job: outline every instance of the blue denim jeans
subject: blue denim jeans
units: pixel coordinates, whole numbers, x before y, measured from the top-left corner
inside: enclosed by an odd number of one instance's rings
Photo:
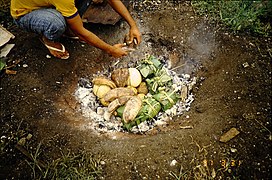
[[[54,41],[60,38],[63,33],[65,32],[66,28],[66,22],[64,17],[63,17],[61,13],[54,9],[46,8],[41,8],[43,9],[38,9],[31,12],[15,20],[15,22],[18,26],[27,31],[33,32],[38,34],[43,35],[50,40]]]

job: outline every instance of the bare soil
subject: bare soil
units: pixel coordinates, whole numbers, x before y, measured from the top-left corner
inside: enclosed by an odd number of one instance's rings
[[[77,87],[78,80],[83,77],[91,79],[97,72],[112,68],[112,64],[117,61],[100,50],[80,42],[63,38],[61,41],[69,51],[71,56],[68,60],[62,60],[46,57],[49,53],[39,40],[37,35],[23,31],[15,26],[7,27],[16,37],[12,42],[16,44],[9,56],[9,65],[19,62],[12,70],[18,71],[16,75],[4,75],[1,79],[0,91],[1,97],[1,126],[1,139],[5,137],[15,138],[29,133],[33,135],[26,149],[33,150],[41,143],[42,152],[39,158],[45,162],[60,157],[60,151],[78,152],[85,150],[104,161],[102,179],[174,179],[170,172],[179,175],[180,168],[191,179],[208,179],[216,175],[215,179],[271,179],[271,115],[271,51],[272,47],[271,38],[255,37],[245,34],[235,35],[229,32],[220,25],[210,22],[206,18],[196,15],[188,2],[180,2],[175,4],[165,3],[150,9],[131,4],[130,10],[137,21],[141,30],[143,41],[137,51],[118,61],[123,63],[142,59],[146,53],[159,57],[164,57],[170,60],[178,73],[187,73],[198,78],[198,84],[192,89],[196,99],[192,104],[191,109],[183,115],[175,118],[167,126],[157,127],[151,132],[141,135],[135,135],[127,133],[105,134],[95,134],[88,126],[90,120],[83,117],[78,109],[78,104],[73,95]],[[25,161],[26,157],[11,144],[5,148],[0,157],[0,179],[29,179],[31,171]],[[128,31],[128,27],[125,22],[121,21],[114,26],[108,25],[86,24],[86,27],[111,44],[122,42],[125,35]],[[241,133],[226,143],[219,142],[220,137],[233,127]],[[182,128],[190,125],[190,129]]]

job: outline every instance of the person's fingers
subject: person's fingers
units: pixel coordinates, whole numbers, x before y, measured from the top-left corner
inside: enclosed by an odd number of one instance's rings
[[[138,33],[134,33],[136,34],[131,34],[129,43],[133,43],[137,45],[141,43],[141,35]]]
[[[121,48],[126,46],[126,44],[115,44],[114,46]]]
[[[128,55],[128,51],[125,49],[123,48],[127,47],[123,44],[116,44],[114,45],[115,49],[111,54],[112,54],[112,56],[116,57],[120,57]]]
[[[133,43],[133,39],[136,37],[132,34],[130,35],[129,44]]]
[[[139,33],[137,33],[135,38],[137,39],[137,44],[140,44],[141,42],[141,34]]]

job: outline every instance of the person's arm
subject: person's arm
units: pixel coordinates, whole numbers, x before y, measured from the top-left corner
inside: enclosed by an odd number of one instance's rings
[[[115,57],[120,57],[128,54],[127,53],[127,52],[121,48],[125,45],[121,44],[117,44],[113,46],[108,44],[102,40],[93,33],[84,28],[83,23],[79,15],[74,16],[76,17],[70,18],[66,18],[69,28],[82,40],[83,40],[89,44],[98,48],[105,51]]]
[[[132,42],[135,37],[138,45],[141,41],[141,35],[137,26],[134,20],[127,9],[124,5],[120,0],[108,0],[108,2],[116,12],[122,16],[130,26],[130,42]]]

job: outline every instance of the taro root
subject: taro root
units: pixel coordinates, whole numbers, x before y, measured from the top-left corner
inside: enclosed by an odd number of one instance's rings
[[[139,71],[135,68],[128,68],[130,69],[124,68],[120,68],[122,69],[117,69],[113,71],[111,77],[115,84],[119,87],[123,87],[127,86],[138,87],[142,80],[142,77]]]
[[[103,106],[107,107],[109,104],[109,102],[105,101],[104,97],[102,97],[101,99],[100,97],[100,102]]]
[[[140,94],[147,94],[148,93],[148,89],[147,86],[145,82],[141,82],[138,88],[137,87],[137,92]]]
[[[123,119],[125,123],[128,123],[134,120],[139,112],[141,108],[142,104],[142,102],[141,98],[137,96],[133,96],[133,97],[129,99],[125,105],[123,115]]]
[[[111,88],[109,86],[105,85],[94,85],[93,88],[93,93],[99,98],[103,98],[106,93],[108,93],[109,90],[110,92]]]
[[[135,95],[135,92],[132,90],[128,88],[120,87],[118,88],[112,89],[105,94],[104,96],[104,100],[106,101],[110,101],[110,102],[122,96],[131,96]]]
[[[139,93],[138,92],[136,88],[131,86],[128,86],[126,87],[134,91],[135,94]]]
[[[110,113],[114,113],[112,112],[116,111],[117,108],[125,104],[132,96],[122,96],[118,98],[111,102],[108,106],[108,110]]]
[[[145,94],[140,93],[136,95],[141,98],[142,101],[145,97]]]
[[[129,74],[128,85],[134,87],[138,87],[142,81],[142,77],[139,71],[135,68],[129,68]]]
[[[117,86],[118,87],[125,87],[127,84],[129,76],[129,70],[126,68],[119,68],[121,69],[117,69],[112,72],[111,78]]]
[[[111,80],[105,77],[97,77],[93,79],[92,82],[94,85],[106,85],[110,87],[111,88],[116,88],[116,87],[115,83]]]

